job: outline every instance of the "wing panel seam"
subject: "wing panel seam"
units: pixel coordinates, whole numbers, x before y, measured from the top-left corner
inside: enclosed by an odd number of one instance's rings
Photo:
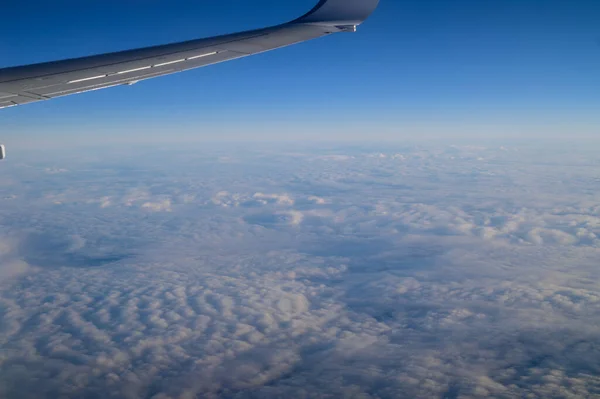
[[[113,62],[115,63],[104,64],[82,69],[73,69],[44,75],[40,75],[32,77],[3,81],[0,81],[0,84],[6,84],[13,83],[25,80],[38,79],[65,74],[90,70],[118,65],[124,62]],[[131,63],[145,60],[158,57],[163,57],[196,50],[196,49],[182,50],[176,51],[169,53],[160,54],[155,56],[138,58],[126,61],[127,63]],[[228,44],[259,37],[267,36],[271,33],[265,33],[256,35],[220,43],[217,46],[219,47]],[[198,47],[197,49],[205,48],[212,46]],[[219,49],[222,51],[226,49]],[[77,60],[76,58],[71,60]],[[62,62],[61,60],[56,62]],[[105,55],[110,55],[110,53]]]

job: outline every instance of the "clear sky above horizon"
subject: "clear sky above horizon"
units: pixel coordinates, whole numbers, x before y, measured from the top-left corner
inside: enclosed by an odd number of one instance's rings
[[[154,135],[171,139],[194,136],[203,139],[338,139],[401,138],[413,134],[441,136],[454,134],[501,135],[578,134],[593,136],[598,130],[600,97],[600,1],[518,0],[499,1],[383,0],[373,16],[354,34],[341,34],[252,57],[153,80],[138,85],[67,97],[1,111],[0,116],[4,142],[77,135],[79,141],[118,136],[135,140]],[[84,2],[68,0],[45,2],[35,0],[3,4],[4,23],[0,27],[0,67],[61,59],[203,37],[266,26],[290,20],[311,8],[317,0],[276,1],[272,0],[170,1],[124,1]]]

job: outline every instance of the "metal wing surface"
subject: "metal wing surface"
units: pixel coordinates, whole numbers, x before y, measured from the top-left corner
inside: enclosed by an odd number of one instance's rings
[[[0,69],[0,109],[63,96],[121,85],[129,85],[147,79],[240,58],[340,32],[354,31],[377,7],[379,0],[321,0],[311,11],[296,20],[277,26],[208,38],[73,59]]]

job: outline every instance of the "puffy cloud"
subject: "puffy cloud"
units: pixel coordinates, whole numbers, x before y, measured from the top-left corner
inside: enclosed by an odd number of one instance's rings
[[[170,212],[171,210],[171,203],[170,199],[165,199],[165,200],[158,202],[145,202],[142,206],[142,208],[152,211],[157,212]]]
[[[316,196],[310,196],[309,195],[308,200],[320,205],[323,205],[327,203],[326,199]]]
[[[17,256],[17,243],[15,239],[0,236],[0,285],[10,282],[13,278],[18,276],[31,270],[30,265],[22,259]]]
[[[294,205],[294,199],[287,194],[281,194],[273,193],[269,194],[258,192],[251,195],[246,193],[231,193],[227,191],[220,191],[211,198],[211,202],[216,205],[219,205],[225,207],[234,207],[243,206],[247,207],[271,205],[286,206],[290,206]]]
[[[289,195],[285,194],[273,194],[255,193],[252,197],[264,205],[268,203],[273,202],[279,205],[294,205],[294,201]]]

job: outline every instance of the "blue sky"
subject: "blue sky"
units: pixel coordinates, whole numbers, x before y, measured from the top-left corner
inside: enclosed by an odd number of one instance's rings
[[[5,142],[76,135],[80,141],[124,137],[134,140],[156,137],[196,137],[202,139],[335,139],[404,138],[416,135],[453,136],[461,134],[489,135],[592,134],[598,131],[600,98],[600,5],[597,1],[517,0],[500,1],[382,0],[380,7],[356,34],[342,34],[264,54],[150,81],[137,85],[64,98],[1,111],[0,118]],[[4,4],[2,13],[8,16],[0,28],[0,66],[9,66],[75,57],[252,29],[292,19],[314,6],[315,0],[123,1],[86,2],[66,0],[45,3],[37,0]]]

